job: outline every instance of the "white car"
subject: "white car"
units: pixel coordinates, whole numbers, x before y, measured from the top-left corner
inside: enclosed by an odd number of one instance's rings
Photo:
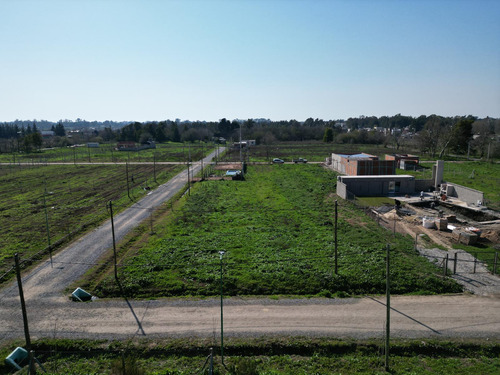
[[[278,158],[274,158],[272,161],[272,163],[277,164],[283,164],[284,162],[284,160]]]

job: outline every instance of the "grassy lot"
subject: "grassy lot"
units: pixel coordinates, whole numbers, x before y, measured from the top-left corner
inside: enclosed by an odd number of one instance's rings
[[[339,274],[334,276],[334,228],[335,174],[317,165],[257,165],[249,167],[246,181],[211,181],[195,184],[189,198],[184,197],[167,219],[155,226],[155,234],[135,235],[129,243],[120,249],[124,255],[119,272],[122,290],[117,288],[112,275],[91,275],[85,287],[101,297],[125,294],[138,297],[164,296],[215,295],[219,294],[220,261],[218,251],[224,250],[224,289],[226,295],[309,295],[338,296],[385,292],[385,249],[388,242],[393,249],[392,288],[394,293],[443,293],[460,291],[460,287],[452,281],[442,279],[438,270],[414,251],[412,239],[397,235],[391,236],[362,211],[348,202],[340,201],[338,230]]]
[[[89,148],[85,145],[81,147],[68,147],[48,149],[27,154],[23,153],[5,154],[0,153],[0,162],[18,163],[29,162],[27,163],[66,162],[72,163],[93,162],[152,162],[155,160],[158,162],[187,162],[190,155],[192,160],[198,160],[210,153],[214,149],[213,144],[195,143],[165,143],[156,145],[156,149],[149,149],[138,151],[115,151],[116,144],[102,144],[97,148]]]
[[[451,183],[455,183],[461,185],[474,189],[482,191],[485,197],[486,205],[495,210],[500,210],[500,163],[493,163],[473,161],[468,161],[464,162],[445,162],[443,179]],[[432,176],[432,164],[424,163],[422,171],[409,171],[397,170],[397,174],[410,174],[415,176],[420,179],[430,179]]]
[[[117,374],[123,363],[128,367],[126,373],[168,375],[208,374],[209,362],[202,373],[201,370],[210,352],[210,347],[214,347],[214,374],[267,374],[386,374],[384,367],[383,340],[355,342],[326,338],[317,339],[301,338],[225,339],[225,370],[218,355],[219,344],[213,340],[187,339],[132,342],[116,342],[48,339],[34,341],[33,346],[36,357],[40,360],[49,374]],[[392,340],[389,366],[392,374],[497,374],[500,369],[500,347],[499,343],[458,342],[419,340],[406,341]],[[23,346],[22,342],[4,343],[0,349],[0,355],[3,359],[17,346]],[[0,374],[11,374],[10,367],[1,361]]]
[[[356,201],[358,205],[365,207],[378,207],[386,205],[387,206],[394,206],[396,201],[392,198],[386,197],[356,197]]]
[[[250,162],[269,162],[274,158],[280,158],[288,162],[300,157],[305,158],[309,161],[324,162],[327,157],[334,153],[354,153],[363,152],[380,156],[382,158],[387,154],[395,153],[395,151],[382,145],[352,144],[336,144],[320,142],[309,141],[305,142],[274,143],[270,145],[259,145],[250,147],[248,151],[242,150],[246,160]],[[224,158],[229,161],[235,161],[239,160],[239,149],[230,149]]]
[[[106,207],[107,202],[113,200],[116,213],[133,202],[127,195],[126,165],[110,166],[37,165],[32,167],[9,165],[0,167],[0,216],[1,220],[0,233],[0,275],[13,265],[13,254],[18,252],[23,259],[29,257],[48,246],[45,211],[47,215],[51,245],[69,235],[76,235],[85,229],[96,225],[109,217]],[[155,187],[160,183],[164,183],[183,168],[183,166],[163,165],[156,165],[156,184],[154,180],[153,165],[128,165],[130,196],[134,201],[146,193],[145,187]]]

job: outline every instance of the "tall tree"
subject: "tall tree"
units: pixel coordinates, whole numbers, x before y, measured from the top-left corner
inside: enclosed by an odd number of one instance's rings
[[[54,127],[54,132],[56,136],[65,136],[66,134],[64,126],[61,121]]]
[[[181,141],[181,137],[178,126],[176,123],[172,123],[171,130],[172,134],[172,138],[171,136],[173,142],[179,142]]]
[[[325,132],[323,138],[323,142],[330,143],[332,142],[334,138],[333,129],[329,127],[325,129]]]
[[[472,139],[472,125],[476,119],[472,116],[468,116],[468,117],[460,119],[454,126],[452,132],[452,150],[457,153],[462,154],[467,153],[469,143]]]

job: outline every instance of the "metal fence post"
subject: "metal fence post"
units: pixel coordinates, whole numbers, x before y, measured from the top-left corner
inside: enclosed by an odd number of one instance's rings
[[[457,260],[458,254],[456,251],[454,254],[454,261],[453,274],[456,274],[457,264],[458,258]]]
[[[446,276],[447,274],[448,263],[448,259],[449,255],[447,253],[443,263],[443,276]]]
[[[496,274],[498,259],[498,252],[495,252],[494,264],[493,269],[493,274]]]

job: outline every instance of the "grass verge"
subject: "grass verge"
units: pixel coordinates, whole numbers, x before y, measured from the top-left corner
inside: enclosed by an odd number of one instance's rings
[[[180,375],[209,372],[200,372],[210,352],[210,347],[214,347],[214,373],[220,374],[385,374],[383,340],[361,341],[352,341],[324,338],[283,337],[278,338],[244,339],[229,338],[225,340],[224,352],[226,368],[221,365],[218,342],[213,340],[193,339],[124,341],[104,341],[47,339],[33,341],[33,347],[36,356],[42,363],[49,374],[106,374],[115,373],[122,363],[135,363],[136,373]],[[419,340],[392,340],[389,365],[392,374],[497,374],[500,367],[500,346],[498,342],[488,343],[464,340],[455,341]],[[0,355],[4,357],[22,342],[9,342],[2,345]],[[6,363],[0,365],[0,374],[12,373]]]

